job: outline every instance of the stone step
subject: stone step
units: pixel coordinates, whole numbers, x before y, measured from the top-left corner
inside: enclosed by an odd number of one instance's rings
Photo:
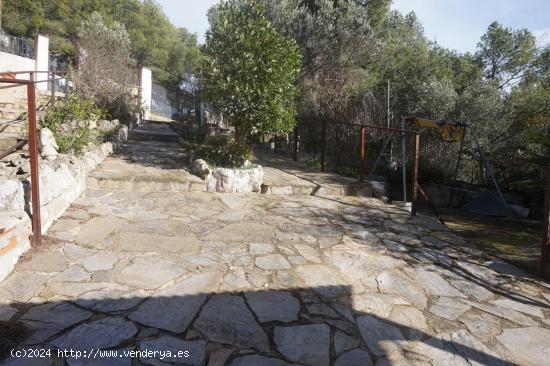
[[[206,187],[203,181],[192,179],[187,179],[183,177],[157,176],[152,177],[148,175],[138,175],[122,177],[103,177],[101,173],[97,174],[92,173],[87,178],[87,189],[93,189],[131,191],[164,192],[182,192],[197,191],[201,192],[206,191]]]
[[[5,133],[11,134],[15,134],[19,136],[25,136],[27,132],[25,126],[25,121],[18,121],[14,123],[4,123],[0,122],[0,136]]]
[[[22,106],[22,103],[8,102],[0,102],[0,109],[4,109],[5,108],[9,109],[14,108],[18,108]]]
[[[138,128],[130,131],[129,136],[129,140],[140,141],[153,141],[174,142],[178,142],[179,136],[177,133],[170,131],[166,131],[164,130],[160,131],[156,131],[152,129],[144,129]]]
[[[373,189],[370,183],[366,182],[364,183],[359,183],[351,185],[327,185],[305,184],[292,185],[276,184],[262,184],[262,194],[277,195],[309,196],[346,196],[369,197],[373,197]]]
[[[25,116],[27,112],[27,109],[12,108],[8,109],[7,108],[4,108],[0,109],[0,119],[5,120],[16,120],[21,118]]]
[[[21,140],[22,140],[22,137],[18,135],[5,133],[1,133],[3,134],[0,134],[0,151],[4,151],[9,149],[11,148]]]

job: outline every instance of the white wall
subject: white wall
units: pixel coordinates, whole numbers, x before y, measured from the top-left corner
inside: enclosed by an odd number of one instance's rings
[[[143,119],[150,119],[151,110],[152,102],[152,72],[149,68],[142,67],[140,70],[140,77],[141,99],[142,107],[144,110],[144,114]]]
[[[44,36],[38,35],[35,41],[35,60],[4,52],[0,52],[0,72],[38,71],[49,71],[49,38]],[[42,80],[47,80],[49,77],[47,73],[35,74],[35,80],[39,81]],[[36,88],[40,90],[47,90],[47,82],[37,84]],[[19,74],[16,77],[20,79],[30,80],[30,74]]]
[[[27,58],[4,52],[0,52],[0,72],[30,71],[36,70],[36,63],[34,59]],[[18,74],[17,78],[28,80],[30,76],[29,74]]]
[[[38,35],[35,41],[35,47],[36,71],[49,71],[49,40],[46,36]],[[46,80],[50,77],[48,73],[37,73],[35,79],[37,81]],[[44,82],[36,84],[36,88],[40,90],[47,90],[48,82]]]

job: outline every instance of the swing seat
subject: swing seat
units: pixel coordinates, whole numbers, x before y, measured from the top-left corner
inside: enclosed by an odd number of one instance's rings
[[[419,118],[413,118],[412,120],[417,127],[432,128],[437,128],[439,132],[440,138],[443,142],[451,143],[460,141],[464,138],[465,130],[465,125],[460,122],[449,121],[439,120],[431,120]]]

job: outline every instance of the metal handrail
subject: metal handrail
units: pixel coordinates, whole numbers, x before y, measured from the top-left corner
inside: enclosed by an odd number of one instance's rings
[[[10,71],[0,72],[0,76],[3,75],[19,74],[34,73],[47,73],[62,74],[66,74],[69,72],[67,71],[40,71],[32,70],[30,71]]]
[[[418,131],[404,129],[394,128],[385,127],[381,126],[366,124],[353,123],[345,122],[331,121],[331,124],[336,124],[353,126],[358,127],[365,127],[365,128],[381,130],[393,132],[398,132],[410,134],[414,135],[418,134]],[[323,122],[324,125],[327,122]]]
[[[14,72],[0,72],[0,79],[2,79],[2,76],[22,74],[29,74],[31,80],[36,84],[41,83],[67,79],[67,77],[61,77],[61,75],[65,75],[69,73],[65,71],[56,72],[58,71],[16,71]],[[53,78],[44,80],[34,80],[34,74],[40,74],[43,73],[52,74]],[[8,85],[0,86],[0,90],[4,89],[8,89],[18,87],[23,85],[21,84],[16,84],[14,85]],[[23,79],[9,79],[12,80],[25,80]]]
[[[0,77],[0,83],[23,85],[27,86],[27,104],[28,126],[28,136],[31,177],[32,218],[33,244],[41,244],[41,221],[39,183],[38,158],[37,133],[36,108],[36,86],[37,82],[33,80],[26,80],[6,78]]]
[[[550,165],[545,170],[545,185],[546,189],[544,203],[544,212],[543,233],[543,237],[541,245],[541,254],[538,263],[538,271],[539,275],[546,278],[550,278]]]

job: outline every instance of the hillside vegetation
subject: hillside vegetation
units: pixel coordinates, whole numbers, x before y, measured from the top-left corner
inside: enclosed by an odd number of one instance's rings
[[[200,51],[196,36],[184,28],[178,28],[171,24],[159,5],[152,0],[3,0],[2,23],[4,29],[11,35],[33,37],[38,33],[50,36],[50,50],[74,56],[78,30],[81,22],[90,18],[94,12],[100,13],[107,24],[115,21],[123,24],[128,32],[131,40],[131,56],[135,65],[144,65],[153,69],[156,80],[167,86],[175,87],[180,85],[181,81],[186,80],[194,70],[199,57]]]

